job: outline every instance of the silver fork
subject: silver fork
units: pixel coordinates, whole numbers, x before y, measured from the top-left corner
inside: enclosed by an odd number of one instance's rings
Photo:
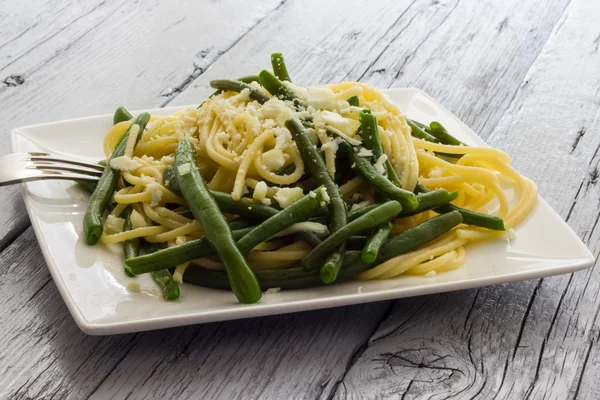
[[[87,181],[91,182],[98,181],[104,169],[101,165],[88,163],[81,161],[43,152],[30,152],[26,153],[14,153],[0,157],[0,186],[4,186],[22,182],[51,179],[83,181]]]

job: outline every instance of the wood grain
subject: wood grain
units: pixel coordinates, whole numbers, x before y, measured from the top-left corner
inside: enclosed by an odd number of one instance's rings
[[[390,316],[370,340],[368,348],[349,371],[337,394],[337,398],[374,398],[389,395],[417,398],[595,398],[598,391],[593,360],[597,360],[598,324],[598,270],[595,268],[575,274],[397,302]],[[509,152],[520,170],[537,182],[542,194],[584,239],[595,256],[599,254],[597,220],[600,191],[597,185],[598,150],[600,146],[600,127],[597,120],[599,110],[598,95],[600,83],[597,73],[600,61],[595,42],[599,32],[581,30],[582,24],[589,23],[600,10],[599,5],[575,0],[567,9],[553,34],[522,83],[509,110],[489,138],[490,143]]]

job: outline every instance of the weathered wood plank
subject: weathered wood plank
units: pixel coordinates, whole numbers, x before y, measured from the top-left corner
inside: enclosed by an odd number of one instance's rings
[[[109,0],[74,3],[64,1],[29,5],[25,8],[5,3],[0,6],[0,102],[3,106],[0,112],[0,118],[7,123],[0,137],[0,155],[8,152],[8,132],[14,127],[111,112],[122,103],[133,109],[162,106],[182,90],[262,19],[281,4],[281,0],[271,0],[257,3],[239,2],[224,4],[218,2],[152,1],[142,3]],[[0,248],[25,229],[28,223],[18,188],[10,187],[0,191]]]
[[[369,346],[349,372],[337,394],[337,398],[373,398],[393,394],[407,398],[577,398],[595,398],[599,392],[594,361],[597,360],[599,271],[597,267],[576,274],[429,297],[398,302],[391,316],[371,339]],[[599,4],[576,0],[567,9],[556,30],[525,79],[508,112],[489,138],[490,143],[508,151],[519,169],[538,183],[541,192],[586,242],[596,256],[600,253],[597,221],[600,190],[597,183],[598,151],[600,147],[600,126],[598,122],[600,81],[596,72],[600,66],[600,58],[596,45],[599,32],[596,28],[584,29],[600,12]],[[402,310],[416,310],[408,320]]]

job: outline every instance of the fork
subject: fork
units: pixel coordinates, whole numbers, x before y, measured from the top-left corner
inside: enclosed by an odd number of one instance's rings
[[[94,182],[98,181],[104,169],[104,166],[84,162],[79,160],[71,159],[58,155],[42,152],[28,152],[26,153],[14,153],[0,157],[0,186],[4,186],[24,182],[51,179],[82,181]]]

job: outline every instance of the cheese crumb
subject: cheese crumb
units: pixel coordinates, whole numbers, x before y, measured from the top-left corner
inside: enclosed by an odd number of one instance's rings
[[[323,201],[324,202],[328,204],[330,201],[331,200],[329,195],[325,187],[321,188],[321,193]]]
[[[110,167],[117,170],[122,171],[132,171],[137,169],[140,165],[136,161],[129,157],[125,156],[121,156],[110,160]]]
[[[151,183],[146,186],[146,191],[149,193],[150,197],[150,206],[153,207],[158,206],[162,199],[162,192],[161,190],[162,186],[156,183]]]
[[[112,234],[119,233],[123,232],[125,220],[122,218],[116,217],[115,215],[109,214],[105,222],[105,227],[107,231],[107,233]]]
[[[384,165],[388,158],[386,154],[382,154],[378,159],[374,165],[375,168],[380,174],[384,174],[385,170],[385,169]]]
[[[133,210],[130,215],[130,218],[132,229],[135,229],[149,226],[145,219],[140,213],[135,210]]]
[[[274,148],[262,154],[262,163],[266,166],[268,170],[272,172],[277,171],[283,167],[285,163],[285,159],[283,151],[278,148]]]
[[[435,270],[431,270],[433,271],[430,271],[423,276],[427,277],[434,277],[438,274],[437,273]]]
[[[275,294],[279,292],[280,292],[281,288],[279,287],[275,287],[277,288],[270,288],[266,290],[265,294],[269,295],[270,294]]]
[[[140,292],[141,288],[141,286],[139,282],[137,281],[130,281],[127,285],[127,290],[130,292],[136,293]]]
[[[443,177],[443,171],[439,168],[436,167],[436,168],[431,169],[428,174],[428,177],[431,178],[439,178]]]
[[[511,241],[515,240],[517,237],[515,230],[511,228],[511,229],[508,230],[506,234],[508,240]]]
[[[179,166],[178,167],[178,171],[180,175],[185,175],[190,173],[191,171],[191,165],[190,163],[186,163]]]
[[[357,154],[358,156],[363,157],[369,157],[373,156],[373,152],[372,151],[367,149],[363,147],[360,147],[360,149]]]
[[[275,195],[274,198],[278,203],[281,208],[286,208],[297,201],[304,196],[302,188],[295,187],[293,188],[280,188]]]
[[[263,181],[260,181],[256,183],[253,194],[253,199],[258,200],[256,201],[261,201],[265,200],[266,196],[267,196],[268,188],[267,184]]]
[[[359,286],[357,290],[357,293],[360,294],[362,293],[362,286]]]

